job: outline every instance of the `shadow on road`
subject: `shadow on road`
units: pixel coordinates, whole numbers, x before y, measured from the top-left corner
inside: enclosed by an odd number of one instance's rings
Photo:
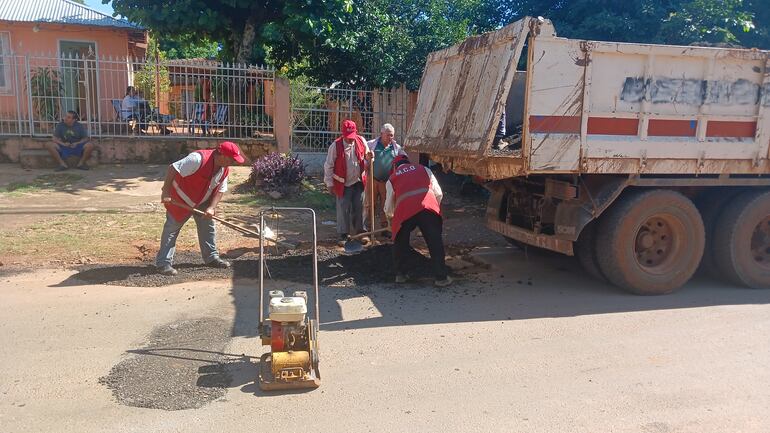
[[[404,285],[389,283],[373,283],[342,287],[329,287],[331,283],[346,280],[342,278],[328,280],[322,285],[320,298],[321,329],[326,331],[410,325],[568,317],[599,314],[621,313],[728,305],[761,304],[770,303],[770,290],[757,290],[735,287],[722,282],[697,276],[684,287],[673,294],[661,296],[639,296],[626,293],[611,285],[590,278],[580,267],[574,258],[535,251],[527,254],[515,248],[495,248],[480,252],[475,256],[490,264],[491,268],[478,274],[460,275],[454,286],[441,290],[433,287],[430,280]],[[232,293],[237,317],[233,325],[233,335],[255,336],[258,319],[258,300],[256,284],[239,279],[236,272]],[[343,317],[341,303],[348,299],[368,297],[376,309],[375,317]],[[307,288],[302,285],[267,281],[265,290],[278,289],[289,291]],[[318,266],[329,266],[330,262],[323,262]]]

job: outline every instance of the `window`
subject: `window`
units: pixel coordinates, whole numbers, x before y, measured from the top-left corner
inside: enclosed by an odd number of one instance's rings
[[[0,32],[0,92],[9,93],[11,89],[11,79],[10,75],[11,71],[10,65],[13,63],[12,61],[10,49],[10,32]]]

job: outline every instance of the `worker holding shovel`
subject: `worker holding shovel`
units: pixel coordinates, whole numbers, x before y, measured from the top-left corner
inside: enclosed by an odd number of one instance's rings
[[[381,127],[380,136],[368,142],[367,144],[370,151],[374,156],[371,170],[371,175],[368,180],[367,191],[365,196],[366,208],[366,215],[376,214],[380,222],[380,228],[388,228],[388,222],[384,213],[384,203],[386,196],[386,183],[389,177],[393,161],[398,155],[407,155],[402,148],[395,140],[395,128],[390,123],[386,123]],[[365,231],[372,231],[378,229],[375,227],[367,227],[370,223],[365,219],[364,223],[365,227]]]
[[[392,237],[394,241],[393,254],[397,283],[407,282],[409,277],[405,272],[411,254],[410,238],[411,232],[416,228],[420,229],[428,248],[436,286],[445,287],[452,283],[445,265],[445,252],[442,237],[442,227],[443,223],[440,208],[443,193],[433,173],[426,167],[410,163],[406,156],[397,156],[393,163],[393,170],[386,185],[386,198],[384,208],[386,215],[391,219]]]
[[[195,220],[202,258],[206,265],[219,268],[228,268],[230,263],[220,258],[216,245],[215,227],[213,218],[218,204],[227,188],[227,180],[230,166],[244,163],[245,159],[237,145],[231,142],[222,142],[214,149],[208,149],[191,152],[188,156],[170,165],[163,185],[161,200],[167,210],[166,221],[163,228],[160,247],[156,259],[156,266],[159,272],[165,275],[176,275],[177,271],[172,266],[176,242],[179,232],[192,214]],[[193,215],[192,208],[201,211]]]

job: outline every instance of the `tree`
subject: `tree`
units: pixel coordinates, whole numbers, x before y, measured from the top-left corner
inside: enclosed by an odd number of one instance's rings
[[[150,29],[161,37],[181,37],[191,41],[213,40],[220,43],[224,58],[241,63],[250,63],[262,61],[264,57],[264,46],[290,38],[301,43],[330,35],[342,16],[352,10],[352,0],[159,0],[149,2],[145,0],[111,0],[115,12]],[[327,38],[327,43],[334,44],[333,40]]]
[[[178,37],[169,37],[159,38],[159,48],[165,53],[167,58],[172,59],[191,59],[196,58],[211,59],[215,59],[219,57],[221,48],[220,44],[207,38],[197,38],[193,40],[189,35]]]
[[[334,28],[331,37],[337,42],[333,45],[317,38],[313,44],[302,44],[289,38],[271,47],[268,59],[294,76],[307,75],[317,84],[329,84],[339,82],[345,85],[369,87],[389,87],[404,83],[412,90],[418,87],[427,56],[431,52],[453,44],[472,34],[494,29],[500,25],[490,0],[359,0],[354,5],[354,11],[345,17],[344,24]]]
[[[149,39],[143,68],[135,73],[134,82],[137,89],[142,91],[144,98],[151,102],[157,108],[159,101],[156,100],[156,94],[167,94],[170,89],[170,76],[165,62],[166,58],[164,53],[160,50],[156,39],[150,37]],[[156,92],[156,83],[160,85]],[[158,61],[156,63],[156,55]]]
[[[497,5],[498,10],[509,22],[526,15],[542,16],[552,20],[560,36],[572,38],[632,42],[675,44],[710,43],[729,43],[753,47],[758,43],[764,43],[764,47],[769,47],[767,33],[770,28],[770,14],[764,0],[642,0],[628,1],[606,0],[506,0]],[[762,21],[756,18],[762,16]]]

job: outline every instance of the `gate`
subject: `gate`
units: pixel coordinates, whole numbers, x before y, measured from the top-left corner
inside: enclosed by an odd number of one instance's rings
[[[382,124],[389,123],[393,125],[396,131],[396,141],[401,143],[408,127],[410,94],[405,88],[364,90],[309,86],[303,83],[292,82],[290,95],[291,103],[291,151],[296,152],[326,152],[331,142],[339,136],[342,121],[350,119],[356,122],[360,134],[367,139],[377,138]]]

